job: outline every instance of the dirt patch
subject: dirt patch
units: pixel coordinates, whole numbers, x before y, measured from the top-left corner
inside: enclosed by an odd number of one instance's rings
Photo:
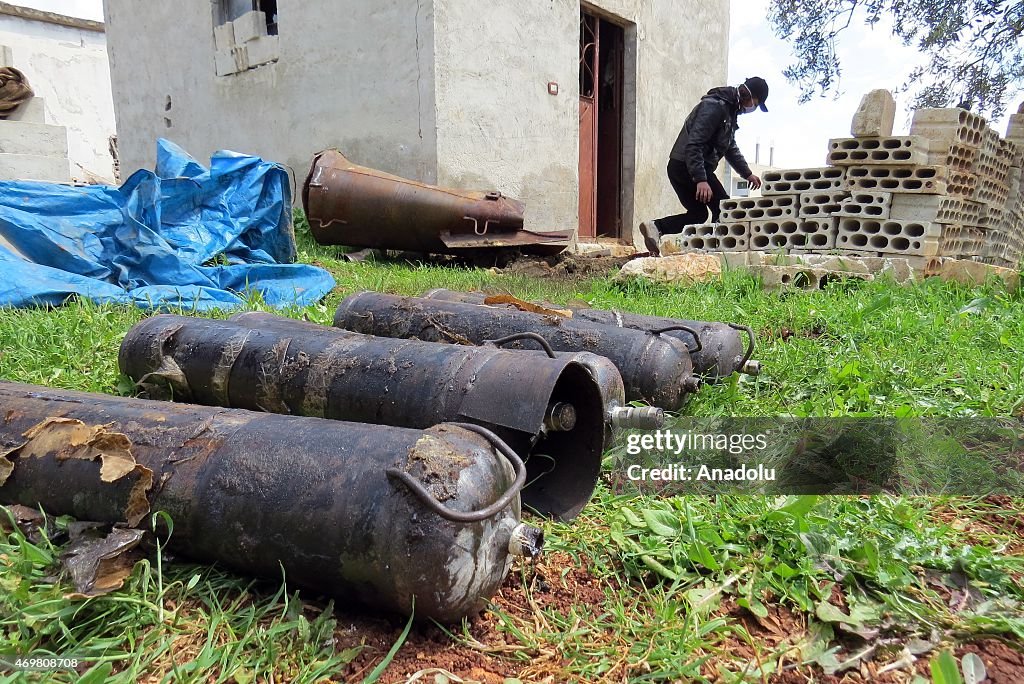
[[[531,277],[565,279],[571,278],[580,279],[609,276],[637,256],[618,257],[610,256],[597,256],[591,257],[568,254],[563,254],[550,257],[538,257],[524,256],[512,262],[499,271],[504,274],[526,275]]]
[[[1024,654],[1003,642],[996,639],[986,639],[971,644],[967,644],[957,649],[956,654],[958,659],[962,658],[966,653],[973,653],[979,656],[985,664],[988,676],[988,681],[992,684],[1019,684],[1024,681]]]

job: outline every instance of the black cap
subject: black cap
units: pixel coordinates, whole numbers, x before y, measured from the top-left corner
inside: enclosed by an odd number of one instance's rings
[[[753,97],[759,101],[759,107],[761,111],[766,112],[768,111],[765,104],[769,91],[767,83],[763,78],[755,76],[746,79],[744,84],[748,89]]]

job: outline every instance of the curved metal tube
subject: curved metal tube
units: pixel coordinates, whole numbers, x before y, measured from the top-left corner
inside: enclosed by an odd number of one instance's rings
[[[540,335],[532,332],[520,332],[496,339],[483,340],[482,344],[490,344],[499,347],[510,342],[525,339],[531,340],[536,342],[540,345],[550,358],[556,358],[554,351],[546,339]]]
[[[658,335],[666,332],[677,331],[682,331],[690,333],[693,337],[696,344],[696,347],[689,350],[691,354],[693,353],[697,353],[703,350],[703,344],[697,331],[691,327],[683,325],[674,325],[663,328],[650,330],[651,334]]]
[[[513,484],[494,502],[481,510],[465,512],[453,510],[436,500],[423,486],[420,482],[409,474],[397,468],[389,468],[385,471],[388,476],[400,480],[425,506],[445,519],[455,522],[477,522],[491,518],[510,504],[519,494],[526,482],[527,475],[525,465],[518,455],[499,437],[491,431],[478,425],[454,422],[449,424],[471,431],[485,438],[510,461],[516,474]]]

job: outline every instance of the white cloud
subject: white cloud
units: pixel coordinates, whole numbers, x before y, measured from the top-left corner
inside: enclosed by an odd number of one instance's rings
[[[102,0],[17,0],[14,4],[76,17],[99,21],[103,20]]]

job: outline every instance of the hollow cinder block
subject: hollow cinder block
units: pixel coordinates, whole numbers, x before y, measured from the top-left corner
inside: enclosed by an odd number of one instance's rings
[[[752,221],[750,225],[750,235],[749,250],[754,251],[764,251],[787,250],[795,248],[804,248],[829,249],[835,245],[835,219],[829,217],[816,220],[811,219],[764,221]]]
[[[916,164],[927,165],[934,145],[929,139],[919,136],[904,136],[899,137],[843,138],[829,140],[828,164],[839,166],[874,164],[892,165],[901,164]]]
[[[762,177],[763,182],[762,195],[766,196],[798,193],[810,191],[835,191],[844,189],[844,182],[846,170],[842,167],[815,167],[800,169],[774,170],[765,172]]]
[[[959,258],[981,256],[985,256],[987,251],[986,236],[986,231],[979,228],[956,225],[944,225],[939,248],[940,256],[954,257]]]
[[[889,218],[893,194],[888,192],[854,191],[840,205],[839,210],[835,212],[835,216],[842,217],[869,218],[880,219]]]
[[[939,255],[939,242],[942,230],[940,224],[926,222],[842,218],[838,220],[837,248],[927,256]]]
[[[722,222],[718,223],[695,224],[686,226],[680,234],[667,235],[662,238],[663,252],[666,243],[670,243],[668,250],[679,252],[689,250],[743,252],[748,250],[749,223],[743,222]]]
[[[726,222],[733,221],[741,221],[762,220],[797,217],[799,200],[797,195],[774,195],[765,197],[747,198],[723,201],[721,219]]]
[[[982,117],[959,108],[922,108],[915,111],[910,129],[910,135],[922,136],[938,142],[952,143],[962,143],[966,145],[977,146],[982,145],[987,122]]]
[[[906,193],[945,194],[946,188],[947,168],[939,166],[852,166],[846,168],[846,179],[847,187],[851,192],[868,191],[881,191]]]
[[[807,192],[799,194],[799,218],[816,218],[830,217],[838,211],[842,203],[850,194],[846,191],[838,192]]]
[[[892,135],[896,110],[896,102],[891,92],[884,89],[875,89],[864,95],[857,110],[854,115],[851,126],[851,134],[855,137],[886,137]]]
[[[987,212],[983,204],[954,197],[939,195],[897,194],[892,197],[890,218],[894,220],[907,221],[935,222],[949,224],[976,225]]]

